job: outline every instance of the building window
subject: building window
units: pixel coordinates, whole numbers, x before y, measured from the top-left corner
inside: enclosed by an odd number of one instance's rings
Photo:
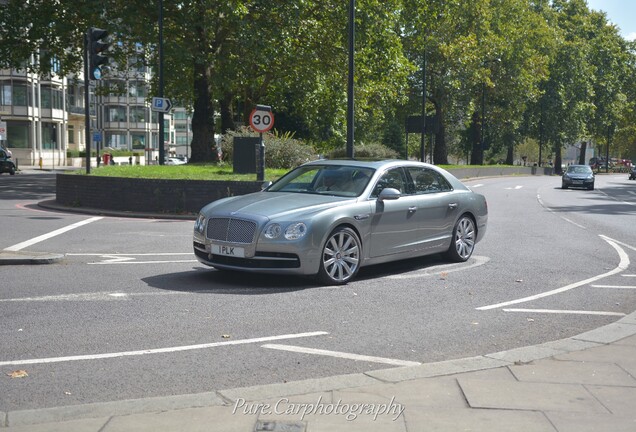
[[[13,89],[13,106],[27,106],[27,101],[30,101],[30,99],[27,95],[27,88],[26,84],[14,84]]]
[[[113,132],[106,132],[106,143],[107,147],[128,149],[127,139],[127,135]]]
[[[7,139],[6,143],[8,147],[15,148],[29,148],[29,122],[13,121],[7,121]]]
[[[0,105],[4,105],[7,106],[12,105],[12,89],[11,84],[9,82],[2,84],[0,87]]]
[[[75,144],[75,135],[74,126],[72,125],[68,125],[67,128],[67,140],[69,144]]]
[[[147,109],[143,107],[131,107],[130,110],[130,121],[139,123],[148,121],[147,120]]]
[[[52,103],[51,88],[47,86],[41,86],[41,91],[40,89],[41,97],[41,101],[40,105],[42,109],[48,109],[52,108]]]
[[[108,118],[108,122],[126,122],[127,120],[126,111],[125,107],[119,106],[107,106]]]
[[[133,150],[138,149],[145,149],[145,135],[143,134],[133,134],[131,135],[132,141],[132,146]]]

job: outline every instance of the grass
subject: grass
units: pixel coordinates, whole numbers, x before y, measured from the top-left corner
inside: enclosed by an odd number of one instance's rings
[[[234,174],[232,165],[202,164],[187,164],[174,166],[162,165],[143,165],[103,166],[91,169],[90,175],[112,177],[162,179],[208,180],[239,181],[257,181],[257,174]],[[265,181],[272,181],[280,177],[289,170],[284,169],[265,169]],[[86,170],[77,170],[76,173],[82,175],[86,175]]]

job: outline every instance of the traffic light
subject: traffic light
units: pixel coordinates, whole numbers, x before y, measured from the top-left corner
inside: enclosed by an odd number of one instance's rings
[[[105,51],[110,47],[110,43],[105,41],[108,35],[108,31],[97,28],[90,28],[88,34],[89,66],[89,76],[91,80],[96,80],[101,79],[102,74],[101,65],[107,64],[109,60],[105,55]]]

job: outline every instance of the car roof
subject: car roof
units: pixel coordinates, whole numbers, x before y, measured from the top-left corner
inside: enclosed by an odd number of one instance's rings
[[[375,169],[388,168],[394,166],[408,166],[433,167],[435,166],[417,161],[411,161],[395,159],[379,160],[367,160],[345,159],[322,159],[309,162],[303,165],[329,165],[361,167],[366,167]]]

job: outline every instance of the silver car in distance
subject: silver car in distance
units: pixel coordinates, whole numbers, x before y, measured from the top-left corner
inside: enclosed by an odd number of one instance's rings
[[[487,204],[484,196],[473,192],[450,173],[436,166],[419,162],[395,160],[387,161],[319,160],[300,165],[260,192],[217,200],[205,206],[200,212],[194,225],[193,245],[196,257],[202,263],[215,268],[250,272],[303,275],[316,275],[321,282],[330,285],[344,284],[353,279],[361,267],[443,252],[449,261],[462,262],[470,258],[476,244],[485,235],[487,220]]]

